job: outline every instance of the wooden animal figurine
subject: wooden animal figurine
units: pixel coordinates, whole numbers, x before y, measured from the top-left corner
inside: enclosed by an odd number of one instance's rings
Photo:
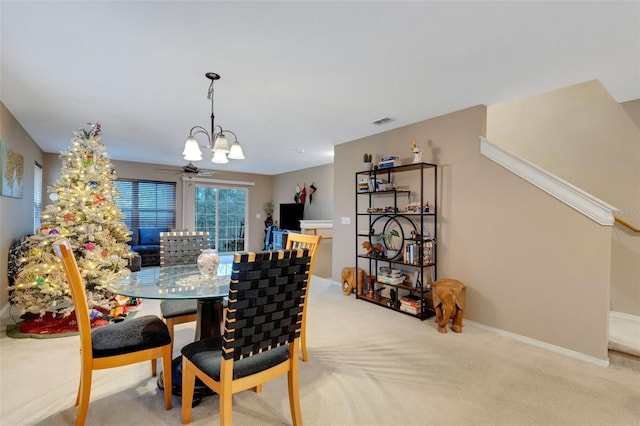
[[[372,244],[368,241],[366,241],[362,243],[362,247],[366,250],[366,254],[364,255],[371,257],[381,257],[383,253],[383,247],[381,243],[374,243]]]
[[[354,289],[357,289],[357,294],[358,296],[362,295],[365,274],[363,268],[346,267],[342,269],[341,277],[342,279],[342,288],[345,295],[348,296],[352,293]]]
[[[432,292],[433,304],[436,314],[435,320],[438,325],[438,331],[441,333],[447,333],[446,327],[450,319],[453,319],[453,331],[458,333],[462,332],[462,325],[465,306],[466,292],[466,286],[460,281],[453,279],[441,279],[432,283]]]

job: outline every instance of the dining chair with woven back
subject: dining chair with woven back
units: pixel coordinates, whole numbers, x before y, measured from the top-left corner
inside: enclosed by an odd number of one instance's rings
[[[319,235],[292,233],[288,234],[286,249],[290,249],[305,248],[309,249],[311,256],[311,260],[309,274],[309,282],[311,279],[311,275],[313,272],[313,268],[322,237]],[[307,309],[305,308],[302,319],[301,336],[300,342],[301,342],[302,357],[304,362],[308,361],[307,347],[306,342],[306,327]],[[305,297],[305,304],[306,306],[309,294],[309,286],[307,286]]]
[[[194,384],[196,377],[219,395],[219,413],[221,425],[232,425],[232,394],[253,388],[260,392],[263,383],[287,373],[289,405],[294,425],[302,425],[299,391],[299,347],[300,331],[305,307],[304,298],[308,283],[311,255],[309,249],[235,253],[233,263],[227,313],[225,317],[223,336],[209,338],[191,343],[182,348],[182,423],[191,422]]]
[[[203,232],[179,231],[175,232],[160,232],[160,266],[196,264],[202,249],[208,249],[210,245],[209,238],[209,232]],[[183,300],[163,300],[160,305],[162,318],[166,321],[173,342],[174,336],[174,329],[175,325],[185,323],[192,322],[197,320],[197,300],[193,299],[187,299]]]
[[[63,268],[71,293],[80,337],[81,367],[80,381],[75,405],[79,407],[75,425],[84,425],[88,411],[93,370],[107,369],[145,361],[152,361],[152,375],[156,376],[156,359],[162,358],[163,375],[165,386],[164,390],[165,406],[167,410],[172,408],[171,393],[171,365],[172,355],[171,337],[166,325],[159,317],[152,315],[137,317],[92,330],[88,303],[85,290],[85,286],[70,243],[69,239],[59,239],[53,245],[54,252],[61,259]]]

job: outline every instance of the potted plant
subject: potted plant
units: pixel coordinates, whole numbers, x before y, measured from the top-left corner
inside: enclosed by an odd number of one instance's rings
[[[381,232],[378,237],[383,240],[385,241],[385,245],[388,249],[393,250],[398,250],[395,243],[394,238],[395,237],[400,237],[400,235],[396,229],[392,229],[385,233]]]
[[[372,169],[372,154],[365,153],[363,159],[363,166],[362,171],[368,171]]]
[[[274,203],[272,200],[267,202],[263,205],[263,209],[267,216],[266,220],[265,221],[265,227],[267,227],[273,224],[273,220],[272,215],[274,211]]]

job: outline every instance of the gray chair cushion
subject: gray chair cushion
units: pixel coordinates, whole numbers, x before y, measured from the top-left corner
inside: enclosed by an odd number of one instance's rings
[[[143,316],[144,317],[135,318],[93,330],[92,333],[92,341],[93,357],[98,358],[129,353],[146,349],[155,348],[169,344],[171,340],[166,324],[159,318],[153,315]]]
[[[193,314],[197,314],[197,300],[187,299],[183,300],[166,300],[162,301],[160,306],[163,319],[170,318]],[[228,300],[225,296],[222,301],[222,307],[226,308],[228,304]]]
[[[181,353],[197,367],[215,380],[220,381],[222,336],[197,341],[189,344],[182,348]],[[233,380],[254,374],[277,365],[285,361],[289,358],[288,353],[288,345],[286,344],[276,348],[239,360],[233,362]]]
[[[160,306],[163,319],[164,318],[170,318],[193,314],[197,313],[197,300],[191,299],[187,299],[185,300],[166,300],[162,302]]]

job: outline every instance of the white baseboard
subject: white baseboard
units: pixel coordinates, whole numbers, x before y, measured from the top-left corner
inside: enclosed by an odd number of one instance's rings
[[[609,366],[609,359],[600,359],[578,352],[527,337],[478,323],[464,319],[465,324],[469,324],[481,329],[515,339],[522,342],[558,353],[587,362],[595,364],[600,366],[607,367]]]
[[[619,312],[614,311],[610,311],[609,313],[611,317],[614,317],[622,319],[630,320],[638,324],[639,328],[640,326],[640,316]]]

